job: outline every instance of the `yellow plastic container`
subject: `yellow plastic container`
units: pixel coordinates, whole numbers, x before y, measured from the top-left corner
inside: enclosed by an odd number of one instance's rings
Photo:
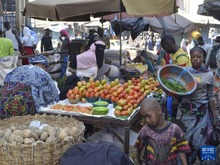
[[[198,37],[202,36],[201,33],[200,33],[197,31],[193,31],[191,34],[191,36],[192,38],[197,40]]]

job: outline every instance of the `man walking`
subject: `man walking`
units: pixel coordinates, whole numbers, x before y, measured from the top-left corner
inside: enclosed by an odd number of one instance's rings
[[[49,28],[46,28],[45,31],[45,35],[42,37],[41,42],[41,52],[46,51],[52,51],[53,49],[52,43],[52,39],[50,35],[51,31]]]

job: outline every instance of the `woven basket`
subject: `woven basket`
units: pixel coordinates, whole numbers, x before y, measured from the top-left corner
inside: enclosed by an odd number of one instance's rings
[[[59,160],[64,152],[71,146],[75,144],[82,143],[84,139],[84,133],[85,127],[83,123],[79,121],[74,118],[64,117],[52,115],[38,115],[32,116],[28,115],[26,116],[19,116],[13,117],[0,121],[0,129],[5,129],[10,127],[13,123],[24,124],[28,124],[34,120],[38,120],[51,126],[58,126],[62,128],[67,126],[70,127],[78,127],[79,132],[72,140],[66,141],[58,141],[54,143],[45,143],[41,141],[36,142],[31,144],[20,144],[14,145],[10,143],[7,143],[4,139],[0,139],[0,164],[3,165],[59,165]]]

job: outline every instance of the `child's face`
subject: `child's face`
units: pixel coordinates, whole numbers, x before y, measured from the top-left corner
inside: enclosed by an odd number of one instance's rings
[[[142,111],[140,111],[141,116],[145,119],[147,125],[154,127],[157,127],[159,123],[160,117],[160,115],[159,110],[155,109],[149,109],[150,107]]]

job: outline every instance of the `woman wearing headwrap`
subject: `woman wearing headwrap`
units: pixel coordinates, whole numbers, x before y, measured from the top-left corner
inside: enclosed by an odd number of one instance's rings
[[[36,43],[35,42],[35,38],[32,36],[31,35],[30,29],[28,27],[24,27],[23,30],[23,35],[25,35],[21,38],[21,42],[23,45],[24,50],[25,54],[23,55],[34,55],[34,47]],[[22,60],[22,64],[24,65],[28,65],[29,63],[27,58],[23,59]]]
[[[40,107],[49,105],[59,101],[58,91],[53,80],[52,80],[50,75],[45,70],[49,63],[46,57],[42,55],[38,55],[29,59],[30,65],[25,65],[15,68],[14,70],[7,74],[4,83],[3,90],[1,94],[0,101],[0,118],[4,118],[12,116],[19,116],[29,114],[34,114],[38,112]]]
[[[204,145],[207,138],[208,132],[208,124],[210,120],[213,124],[217,124],[218,120],[215,107],[213,91],[214,81],[214,77],[213,73],[205,68],[202,64],[205,56],[206,56],[206,52],[200,47],[195,47],[189,51],[190,53],[192,66],[186,68],[195,78],[197,82],[197,87],[195,91],[190,95],[180,99],[176,120],[176,122],[185,133],[185,136],[188,141],[191,148],[191,153],[187,154],[188,164],[194,164],[196,157],[200,152],[200,148]]]
[[[65,52],[66,53],[62,53],[61,56],[60,60],[64,60],[63,61],[61,68],[61,77],[62,77],[66,74],[68,59],[69,59],[68,55],[70,43],[70,41],[67,30],[64,29],[60,31],[60,36],[59,38],[62,43],[61,46],[61,52]]]

